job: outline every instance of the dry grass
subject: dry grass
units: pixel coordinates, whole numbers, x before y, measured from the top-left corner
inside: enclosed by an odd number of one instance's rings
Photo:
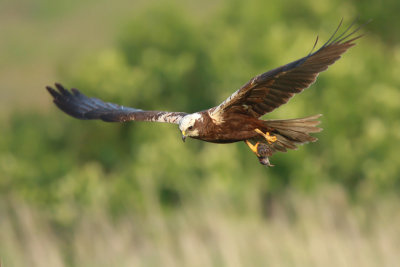
[[[337,189],[331,189],[311,198],[291,193],[272,205],[272,215],[268,217],[261,216],[258,205],[247,206],[245,212],[234,212],[230,206],[206,197],[201,201],[188,204],[176,211],[162,212],[156,201],[148,201],[148,215],[139,216],[132,214],[117,222],[99,210],[85,211],[74,230],[66,240],[41,217],[41,212],[32,210],[28,205],[15,202],[7,208],[3,206],[1,210],[0,233],[0,246],[2,259],[5,266],[185,266],[364,266],[399,266],[398,255],[400,244],[400,224],[399,205],[397,199],[385,199],[370,205],[350,205],[342,191]]]

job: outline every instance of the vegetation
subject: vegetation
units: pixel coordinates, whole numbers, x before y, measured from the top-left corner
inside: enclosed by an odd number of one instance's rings
[[[271,158],[274,168],[264,168],[244,144],[218,145],[191,140],[183,144],[176,126],[144,123],[107,124],[102,122],[74,120],[53,107],[44,110],[34,106],[24,109],[7,108],[7,117],[1,117],[0,166],[0,256],[5,266],[327,266],[396,266],[400,239],[398,205],[400,189],[400,124],[398,119],[400,112],[400,48],[396,31],[381,10],[371,8],[371,1],[342,3],[337,0],[322,2],[308,0],[301,3],[223,0],[216,3],[212,1],[201,4],[164,2],[135,6],[134,16],[121,23],[119,34],[108,48],[73,61],[65,58],[59,62],[58,77],[66,86],[79,88],[88,95],[138,108],[194,112],[216,105],[256,74],[299,58],[310,51],[317,32],[322,42],[330,37],[342,16],[348,25],[356,13],[361,15],[361,22],[374,19],[363,31],[368,33],[331,68],[319,76],[317,83],[266,118],[291,118],[323,113],[322,121],[323,132],[317,134],[319,141]],[[36,10],[23,1],[35,20],[54,21],[53,10],[59,18],[73,12],[89,11],[96,3],[92,1],[71,2],[71,7],[64,9],[41,0]],[[394,9],[400,4],[387,2]]]

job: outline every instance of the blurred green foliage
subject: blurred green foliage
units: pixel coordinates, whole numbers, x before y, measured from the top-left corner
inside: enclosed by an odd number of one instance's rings
[[[110,124],[92,121],[79,121],[67,116],[54,107],[47,113],[30,110],[15,112],[2,121],[0,145],[0,198],[21,198],[40,208],[62,229],[69,229],[86,208],[95,205],[118,217],[128,211],[142,215],[152,209],[148,206],[148,195],[155,196],[166,210],[177,208],[184,202],[205,194],[230,203],[240,212],[252,193],[261,203],[289,188],[296,190],[313,190],[326,183],[340,183],[356,201],[389,192],[400,193],[400,123],[398,119],[400,114],[400,49],[396,27],[391,24],[366,2],[317,1],[311,0],[296,3],[292,1],[225,1],[215,4],[215,8],[198,16],[192,16],[184,7],[165,3],[146,9],[124,26],[114,47],[63,68],[60,75],[67,86],[78,88],[87,95],[137,108],[193,112],[217,105],[253,76],[306,55],[311,48],[318,32],[322,42],[328,39],[343,15],[347,26],[356,14],[361,14],[361,23],[370,18],[375,20],[361,32],[371,31],[346,53],[342,59],[320,76],[312,87],[266,118],[291,118],[323,113],[322,124],[324,131],[318,134],[319,142],[301,147],[299,150],[273,156],[271,160],[277,167],[264,168],[244,144],[218,145],[192,140],[183,144],[176,126],[151,123]],[[258,192],[248,191],[256,185]]]

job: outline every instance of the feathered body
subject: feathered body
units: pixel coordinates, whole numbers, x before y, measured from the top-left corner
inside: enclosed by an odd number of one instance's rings
[[[231,143],[246,140],[257,136],[257,134],[254,130],[261,127],[261,128],[266,129],[261,120],[254,118],[250,118],[247,116],[242,114],[238,114],[232,117],[233,118],[227,117],[224,121],[220,123],[216,123],[210,116],[208,111],[203,111],[198,113],[202,116],[201,120],[197,120],[194,125],[194,129],[198,129],[198,135],[194,136],[191,136],[192,138],[214,143]]]

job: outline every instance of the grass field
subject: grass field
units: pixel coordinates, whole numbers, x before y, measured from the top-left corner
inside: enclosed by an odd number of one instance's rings
[[[400,216],[397,211],[400,207],[397,198],[361,206],[350,204],[341,188],[330,187],[311,197],[290,192],[265,207],[253,199],[248,199],[248,204],[240,213],[229,203],[209,199],[207,195],[193,203],[185,203],[178,211],[163,211],[155,196],[148,196],[145,215],[127,214],[122,219],[114,220],[99,207],[85,211],[77,221],[76,230],[72,235],[65,234],[58,228],[50,224],[46,214],[31,209],[27,203],[22,203],[15,200],[1,206],[0,214],[3,219],[0,224],[0,249],[4,255],[3,262],[4,266],[189,266],[376,266],[399,266],[398,251],[400,240]],[[269,210],[260,213],[263,208]]]

